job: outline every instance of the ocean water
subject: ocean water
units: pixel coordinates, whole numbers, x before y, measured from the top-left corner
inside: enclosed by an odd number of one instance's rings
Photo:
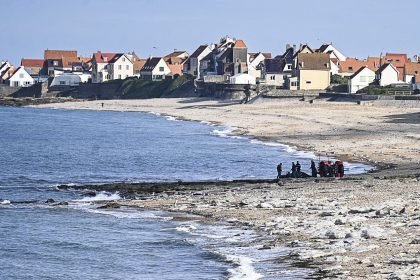
[[[57,184],[89,184],[93,183],[191,180],[216,180],[250,178],[274,178],[276,174],[275,167],[280,160],[285,163],[300,159],[304,171],[309,168],[309,160],[314,154],[300,152],[276,143],[267,143],[231,135],[231,129],[204,123],[179,121],[171,117],[165,117],[154,114],[101,111],[74,111],[28,108],[14,108],[0,107],[0,279],[260,279],[298,279],[304,277],[307,271],[273,263],[273,258],[287,254],[282,248],[261,251],[248,244],[259,237],[251,231],[234,228],[228,225],[209,226],[200,223],[192,216],[190,221],[176,222],[169,213],[128,209],[109,210],[99,209],[91,201],[121,199],[117,193],[99,193],[94,197],[87,197],[83,191],[57,191]],[[360,164],[352,164],[349,171],[355,173],[363,172],[370,167]],[[49,206],[44,202],[48,199],[70,202],[68,206]]]

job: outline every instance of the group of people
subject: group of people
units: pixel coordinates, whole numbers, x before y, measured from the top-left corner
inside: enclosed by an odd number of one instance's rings
[[[284,175],[282,175],[283,169],[282,163],[277,164],[277,179],[284,178],[284,177],[289,178],[299,178],[314,177],[318,177],[318,173],[322,177],[344,177],[344,166],[343,161],[335,161],[334,163],[330,161],[320,161],[318,170],[314,160],[311,160],[311,165],[310,167],[311,171],[311,175],[301,171],[301,165],[298,160],[296,163],[292,162],[291,172],[288,172]]]

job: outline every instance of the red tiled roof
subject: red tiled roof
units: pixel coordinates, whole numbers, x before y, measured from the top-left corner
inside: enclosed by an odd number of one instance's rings
[[[375,72],[379,67],[379,58],[369,57],[367,61],[361,60],[354,58],[347,58],[346,61],[341,61],[339,64],[339,72],[342,73],[354,73],[358,71],[361,68],[365,66],[369,68],[371,70]]]
[[[77,51],[73,50],[45,50],[44,53],[44,59],[53,59],[70,58],[77,58]]]
[[[21,62],[21,66],[28,67],[38,67],[42,68],[44,66],[45,60],[43,59],[26,59],[22,58]]]
[[[183,66],[181,65],[168,65],[169,69],[170,69],[172,74],[174,75],[179,74],[177,75],[181,75],[183,74],[182,69],[183,71]]]
[[[236,40],[235,44],[234,45],[235,48],[247,48],[247,47],[244,41],[242,40]]]
[[[96,52],[98,53],[94,53],[93,55],[94,59],[95,57],[96,63],[112,63],[114,62],[124,54],[122,53],[108,53]]]
[[[405,64],[405,71],[404,71],[406,75],[420,75],[420,63],[419,63],[410,62]]]

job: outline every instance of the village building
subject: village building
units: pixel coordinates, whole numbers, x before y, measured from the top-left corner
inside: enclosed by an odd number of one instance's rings
[[[202,59],[212,52],[212,46],[206,45],[200,45],[185,62],[183,68],[183,72],[194,76],[198,79],[200,79],[200,72],[199,70]]]
[[[72,71],[72,64],[75,62],[81,62],[77,55],[77,51],[73,50],[48,50],[48,49],[44,51],[44,59],[46,62],[46,72],[48,76],[54,76],[62,73],[65,71]]]
[[[398,70],[399,74],[399,80],[402,81],[404,80],[404,68],[406,63],[410,62],[410,60],[407,55],[408,54],[387,53],[386,52],[386,56],[381,57],[381,65],[385,64],[390,63]]]
[[[3,84],[7,84],[9,83],[8,80],[12,75],[15,72],[16,68],[10,64],[8,63],[3,67],[0,69],[4,69],[0,72],[0,83]]]
[[[21,64],[28,73],[29,74],[34,78],[37,78],[42,75],[47,74],[42,70],[44,70],[46,65],[45,64],[46,61],[43,59],[28,59],[22,58],[21,60]]]
[[[4,71],[12,66],[8,61],[1,61],[0,68],[0,74],[4,72],[2,71]]]
[[[93,54],[92,63],[92,83],[100,83],[105,82],[110,80],[121,79],[125,79],[134,75],[133,63],[126,54],[122,53],[103,53],[99,51]]]
[[[368,59],[366,60],[360,60],[356,58],[347,58],[346,61],[340,61],[339,64],[339,68],[338,75],[343,76],[341,77],[346,77],[354,75],[354,73],[358,72],[361,68],[366,67],[367,67],[374,72],[378,70],[380,66],[380,58],[378,57],[368,57]]]
[[[25,71],[24,67],[21,66],[16,69],[15,70],[7,80],[8,84],[9,82],[10,87],[28,87],[34,84],[35,82],[33,78]]]
[[[300,53],[297,57],[296,77],[298,77],[297,81],[289,79],[289,89],[296,88],[300,90],[325,90],[330,84],[330,72],[331,68],[330,63],[330,57],[328,54],[318,53]],[[297,82],[297,84],[293,85],[292,82]]]
[[[393,84],[401,83],[400,78],[399,80],[400,74],[396,67],[391,63],[384,63],[376,72],[376,79],[378,82],[380,86],[387,86]]]
[[[331,59],[336,59],[339,61],[346,61],[347,57],[334,47],[332,43],[328,44],[324,44],[318,49],[314,52],[320,53],[329,54]]]
[[[361,67],[356,73],[349,77],[348,82],[348,92],[351,93],[356,93],[360,90],[370,85],[375,79],[375,72],[370,69],[366,66]]]
[[[253,76],[249,74],[243,73],[239,74],[237,74],[231,77],[230,76],[229,82],[230,84],[243,85],[255,85],[256,83],[256,78]]]
[[[248,53],[248,74],[256,78],[257,82],[258,81],[263,78],[263,75],[264,61],[271,58],[271,53],[264,53],[261,52],[257,53]]]
[[[405,83],[413,84],[415,81],[416,77],[420,76],[420,63],[410,62],[409,62],[405,64],[405,65],[403,73]]]
[[[140,73],[141,78],[145,80],[156,81],[160,81],[168,78],[168,77],[172,78],[171,71],[171,70],[168,65],[163,58],[159,57],[148,58],[145,64],[141,70]]]

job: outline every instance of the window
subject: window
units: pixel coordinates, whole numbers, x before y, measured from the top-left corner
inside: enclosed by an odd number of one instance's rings
[[[306,84],[311,84],[311,81],[306,81]]]
[[[291,82],[291,86],[293,87],[297,86],[297,82]]]
[[[67,83],[64,81],[60,81],[60,85],[65,85]]]
[[[125,57],[124,58],[123,56],[122,61],[125,62]]]
[[[111,77],[108,73],[105,77],[106,80],[109,80]]]
[[[291,65],[289,65],[288,64],[287,69],[291,69]]]
[[[58,66],[58,61],[53,61],[53,66]]]
[[[164,67],[159,67],[159,71],[162,72],[164,72]]]
[[[129,70],[129,65],[126,65],[126,70]]]
[[[122,65],[118,65],[118,70],[122,70]]]
[[[349,71],[353,71],[353,67],[348,67],[348,69]]]
[[[19,74],[19,78],[23,79],[24,78],[24,74],[20,73],[22,74]]]
[[[122,79],[120,78],[122,77],[120,73],[118,76],[118,79]]]

